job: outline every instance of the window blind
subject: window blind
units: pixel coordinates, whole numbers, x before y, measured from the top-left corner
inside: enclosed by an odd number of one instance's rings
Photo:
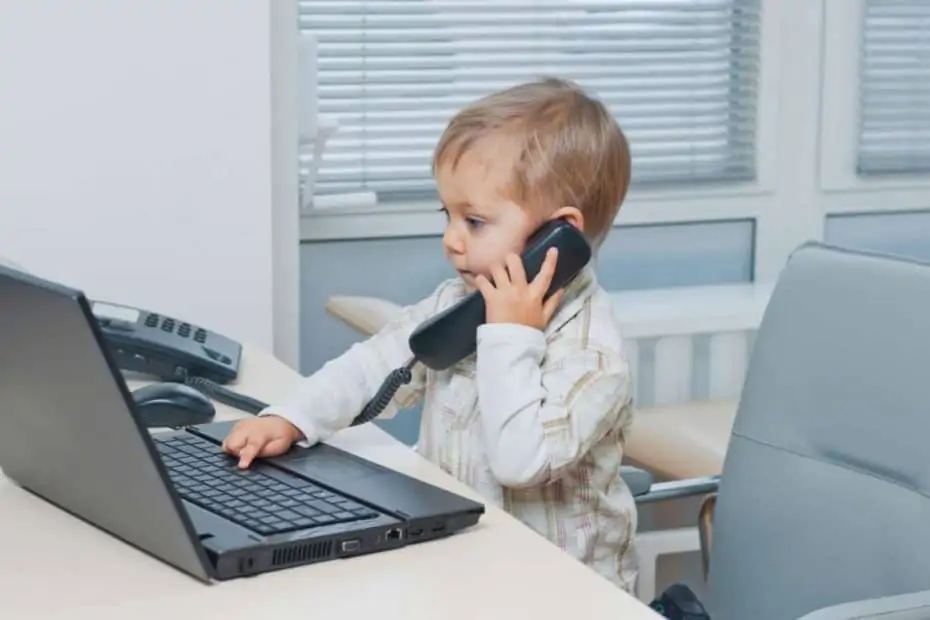
[[[859,114],[857,172],[861,175],[930,171],[930,3],[926,0],[865,0],[862,30],[862,43],[860,63]]]
[[[340,129],[329,139],[319,167],[315,195],[374,191],[380,203],[434,197],[435,191],[430,169],[432,152],[448,119],[459,109],[487,93],[545,75],[571,79],[606,103],[628,136],[633,154],[633,184],[686,184],[754,179],[755,171],[756,84],[759,67],[759,0],[521,0],[300,0],[300,27],[317,38],[319,114],[337,119]]]

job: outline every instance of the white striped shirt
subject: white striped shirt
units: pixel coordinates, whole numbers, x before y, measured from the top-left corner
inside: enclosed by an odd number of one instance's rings
[[[544,331],[516,324],[483,324],[477,331],[477,352],[442,372],[416,365],[412,382],[399,391],[385,415],[422,401],[423,409],[418,448],[425,457],[615,584],[632,593],[637,572],[633,542],[637,521],[635,503],[620,474],[625,438],[632,420],[631,380],[610,298],[597,283],[590,265],[569,286],[558,310]],[[407,338],[419,323],[468,294],[460,279],[444,281],[430,297],[403,310],[401,317],[364,342],[359,343],[303,381],[292,398],[267,410],[293,422],[313,444],[346,427],[376,392],[387,375],[412,357]]]

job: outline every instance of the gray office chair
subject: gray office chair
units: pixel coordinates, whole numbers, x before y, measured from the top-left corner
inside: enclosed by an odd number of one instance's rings
[[[0,266],[6,267],[12,269],[19,271],[25,271],[21,266],[14,262],[10,259],[6,258],[2,255],[0,255]]]
[[[713,620],[831,620],[847,619],[930,620],[930,265],[806,243],[794,253],[781,274],[758,332],[716,495],[707,505],[706,521],[713,524],[705,555],[709,572],[707,608]],[[690,492],[688,480],[658,484],[638,495],[641,502],[712,490],[718,480],[703,479]]]

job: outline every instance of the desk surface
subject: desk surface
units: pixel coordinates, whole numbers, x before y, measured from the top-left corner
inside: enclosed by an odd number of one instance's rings
[[[283,570],[252,577],[206,585],[58,509],[0,476],[0,617],[9,620],[31,619],[160,620],[170,617],[235,619],[333,617],[338,613],[409,620],[447,618],[567,618],[582,611],[587,618],[655,619],[660,616],[571,558],[502,511],[490,505],[477,526],[446,539],[372,555]],[[330,443],[376,462],[466,496],[481,499],[474,492],[371,424],[342,431]],[[233,388],[266,401],[274,401],[291,388],[300,376],[266,353],[249,348],[244,356],[240,380]],[[219,404],[217,420],[232,419],[242,415]],[[130,381],[132,389],[142,384]]]

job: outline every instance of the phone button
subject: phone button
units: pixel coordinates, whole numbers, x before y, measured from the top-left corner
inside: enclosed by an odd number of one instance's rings
[[[211,359],[215,361],[220,361],[221,356],[218,352],[205,346],[202,347],[202,348],[207,356]]]

